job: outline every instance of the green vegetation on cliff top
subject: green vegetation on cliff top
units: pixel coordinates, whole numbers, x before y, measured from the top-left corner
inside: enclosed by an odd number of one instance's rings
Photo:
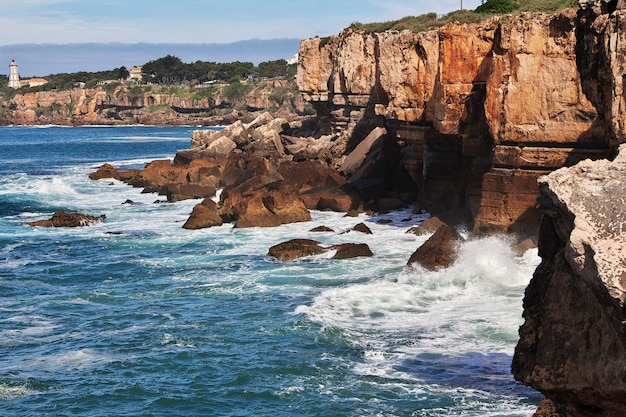
[[[177,57],[169,55],[146,63],[142,67],[143,74],[142,91],[150,89],[150,85],[181,86],[181,85],[192,86],[208,82],[215,83],[219,82],[226,83],[235,78],[239,80],[271,78],[292,78],[296,72],[296,64],[290,64],[284,59],[273,61],[263,62],[256,66],[251,62],[240,62],[222,63],[199,61],[191,63],[184,63]],[[19,89],[8,88],[6,75],[0,75],[0,100],[10,100],[17,94],[27,92],[68,90],[79,85],[89,88],[96,87],[100,83],[105,86],[107,92],[112,93],[119,84],[119,80],[128,78],[129,72],[124,66],[112,70],[96,72],[84,72],[51,74],[44,77],[49,82],[45,85],[34,87],[23,87]],[[206,91],[197,95],[205,95]]]
[[[488,0],[474,10],[458,10],[439,17],[436,13],[429,13],[417,16],[408,16],[399,20],[365,24],[358,22],[352,23],[351,28],[369,33],[383,32],[389,30],[410,30],[414,32],[420,32],[439,27],[455,21],[463,23],[477,23],[491,16],[511,13],[532,11],[549,12],[554,12],[568,8],[578,8],[578,0]]]

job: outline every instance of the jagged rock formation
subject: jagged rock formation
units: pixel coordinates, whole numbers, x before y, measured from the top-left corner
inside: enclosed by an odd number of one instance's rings
[[[542,261],[526,291],[524,302],[525,323],[520,329],[520,339],[516,348],[512,369],[516,378],[542,392],[555,403],[557,410],[563,410],[563,415],[574,417],[626,415],[626,308],[626,209],[626,145],[622,145],[618,156],[612,163],[606,160],[581,162],[573,167],[560,169],[541,179],[539,202],[543,214],[539,239],[539,251]]]
[[[609,155],[617,142],[607,137],[607,125],[598,122],[598,108],[602,99],[590,101],[585,94],[593,88],[582,83],[578,70],[582,36],[576,29],[578,22],[575,10],[567,10],[556,15],[532,13],[494,18],[479,24],[449,24],[437,30],[420,33],[406,31],[369,34],[349,29],[329,38],[315,38],[302,41],[297,82],[306,100],[312,103],[320,119],[319,133],[333,134],[346,150],[351,151],[375,128],[386,128],[384,143],[385,161],[387,187],[393,189],[402,174],[408,174],[419,192],[423,207],[434,213],[460,208],[468,210],[473,218],[473,229],[478,232],[507,231],[522,233],[535,231],[539,213],[535,210],[536,179],[559,167],[571,165],[585,158],[598,159]],[[605,90],[606,94],[621,103],[619,89]],[[612,73],[621,74],[619,65]]]
[[[364,186],[358,191],[337,171],[321,160],[296,161],[283,142],[283,133],[293,133],[293,127],[286,119],[274,118],[268,113],[263,113],[250,123],[244,124],[239,121],[220,131],[210,130],[194,131],[192,135],[192,148],[177,153],[173,161],[165,160],[153,161],[140,170],[119,171],[108,163],[90,175],[90,179],[114,178],[147,191],[167,195],[168,202],[191,198],[204,198],[203,202],[195,207],[184,227],[188,229],[195,229],[220,225],[225,222],[234,222],[235,227],[267,227],[310,220],[310,209],[346,211],[358,209],[363,210],[363,198],[372,198],[380,192]],[[211,201],[219,187],[223,189],[218,203]]]
[[[222,110],[215,117],[207,114],[217,109],[228,109],[234,107],[224,95],[222,89],[217,89],[210,98],[200,90],[192,90],[182,93],[155,86],[152,92],[149,88],[121,85],[112,89],[107,87],[85,88],[75,88],[71,90],[28,92],[16,96],[2,103],[0,110],[0,125],[26,125],[49,124],[65,125],[114,124],[178,125],[201,124],[207,125],[228,124],[247,116]],[[271,108],[280,114],[291,117],[305,112],[305,104],[293,80],[269,80],[258,82],[251,86],[251,90],[243,99],[242,105],[250,112]]]

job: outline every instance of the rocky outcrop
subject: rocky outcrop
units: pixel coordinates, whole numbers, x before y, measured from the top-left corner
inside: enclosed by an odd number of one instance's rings
[[[364,186],[365,194],[349,184],[348,180],[322,160],[295,161],[293,156],[284,145],[284,134],[293,132],[295,127],[282,118],[275,118],[268,113],[263,113],[246,125],[238,121],[221,130],[205,130],[192,132],[192,148],[178,152],[173,161],[165,160],[153,161],[140,170],[119,171],[108,163],[89,175],[91,179],[114,178],[151,192],[167,195],[168,202],[192,198],[204,198],[203,202],[195,207],[190,217],[183,227],[193,229],[215,226],[232,222],[237,227],[267,227],[310,220],[310,209],[344,211],[363,210],[363,197],[370,199],[377,194]],[[214,197],[218,188],[223,188],[219,202],[215,203],[209,198]]]
[[[58,211],[54,213],[50,219],[40,220],[26,223],[30,226],[41,227],[78,227],[89,226],[102,221],[107,217],[104,214],[97,217],[80,213],[70,213],[63,211]]]
[[[616,102],[610,106],[617,113],[623,100],[620,88],[599,88],[593,76],[581,80],[578,68],[596,44],[612,45],[620,24],[599,26],[596,21],[592,35],[582,35],[580,18],[573,9],[556,14],[528,13],[493,18],[478,24],[453,23],[436,30],[419,33],[402,32],[368,33],[347,29],[335,36],[302,40],[297,82],[305,98],[317,109],[320,133],[336,135],[335,141],[344,145],[346,154],[357,148],[373,130],[383,129],[380,163],[375,167],[387,188],[400,193],[409,189],[417,190],[421,207],[435,214],[453,209],[464,209],[471,215],[474,232],[506,231],[526,234],[536,232],[539,214],[535,207],[537,178],[563,166],[570,166],[586,158],[598,159],[611,155],[621,136],[607,133],[612,129],[622,131],[623,123],[604,124],[599,119],[610,112],[601,108],[608,99]],[[607,64],[613,85],[621,87],[621,51],[607,53],[615,61]],[[600,71],[592,63],[598,53],[587,58],[591,70]],[[595,38],[600,33],[607,33],[601,41]],[[604,94],[594,98],[594,88]]]
[[[512,367],[515,378],[543,393],[555,404],[557,409],[564,409],[569,417],[626,415],[626,307],[626,196],[626,145],[622,145],[615,160],[584,161],[572,167],[558,170],[540,180],[539,206],[543,214],[539,239],[539,253],[542,259],[526,291],[524,299],[524,323],[520,329],[520,339],[516,348]]]

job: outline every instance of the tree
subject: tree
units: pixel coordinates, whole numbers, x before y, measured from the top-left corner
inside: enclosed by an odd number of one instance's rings
[[[177,57],[170,55],[151,61],[143,65],[143,71],[154,81],[158,83],[176,83],[191,78],[190,66],[184,63]]]
[[[288,75],[288,65],[286,59],[279,59],[279,60],[263,62],[259,64],[258,69],[259,75],[262,77],[266,77],[270,78],[277,77],[282,77]]]
[[[126,80],[129,77],[130,73],[128,69],[124,66],[123,66],[117,69],[117,71],[118,79],[122,80]]]

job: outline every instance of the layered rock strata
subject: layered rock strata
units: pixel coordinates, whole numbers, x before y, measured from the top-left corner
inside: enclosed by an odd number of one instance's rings
[[[388,169],[396,170],[380,176],[397,179],[398,171],[404,170],[416,184],[423,207],[434,213],[461,208],[472,213],[474,231],[509,231],[521,233],[535,231],[538,218],[535,203],[537,178],[559,167],[572,165],[585,158],[596,159],[609,156],[617,141],[609,138],[606,125],[597,121],[601,98],[589,100],[585,94],[592,88],[583,86],[578,70],[583,36],[577,31],[578,19],[573,9],[555,15],[531,13],[494,18],[479,24],[450,24],[436,30],[419,33],[407,31],[370,34],[349,29],[329,38],[315,38],[302,41],[297,82],[306,100],[312,103],[318,114],[321,132],[335,135],[348,151],[354,148],[375,128],[387,129],[384,140]],[[605,92],[619,102],[618,90]]]
[[[235,107],[223,93],[223,88],[215,88],[212,94],[203,93],[202,89],[185,88],[177,86],[171,88],[154,86],[152,90],[147,87],[131,87],[124,84],[113,88],[104,87],[88,88],[75,88],[71,90],[23,92],[0,104],[0,125],[33,125],[48,124],[67,125],[116,124],[177,125],[202,124],[207,125],[228,124],[240,119],[245,119],[246,115],[233,110],[234,115],[227,110]],[[293,80],[277,80],[258,81],[251,86],[251,90],[242,100],[241,106],[250,112],[271,108],[281,114],[295,116],[305,111],[305,104],[297,89]],[[218,115],[209,115],[219,109]]]
[[[542,260],[526,291],[524,301],[524,323],[520,330],[520,339],[516,348],[512,367],[515,378],[545,394],[565,416],[576,417],[626,415],[626,235],[626,145],[621,145],[619,154],[614,161],[584,161],[572,167],[558,170],[540,180],[539,204],[543,215],[539,237],[539,253]]]

